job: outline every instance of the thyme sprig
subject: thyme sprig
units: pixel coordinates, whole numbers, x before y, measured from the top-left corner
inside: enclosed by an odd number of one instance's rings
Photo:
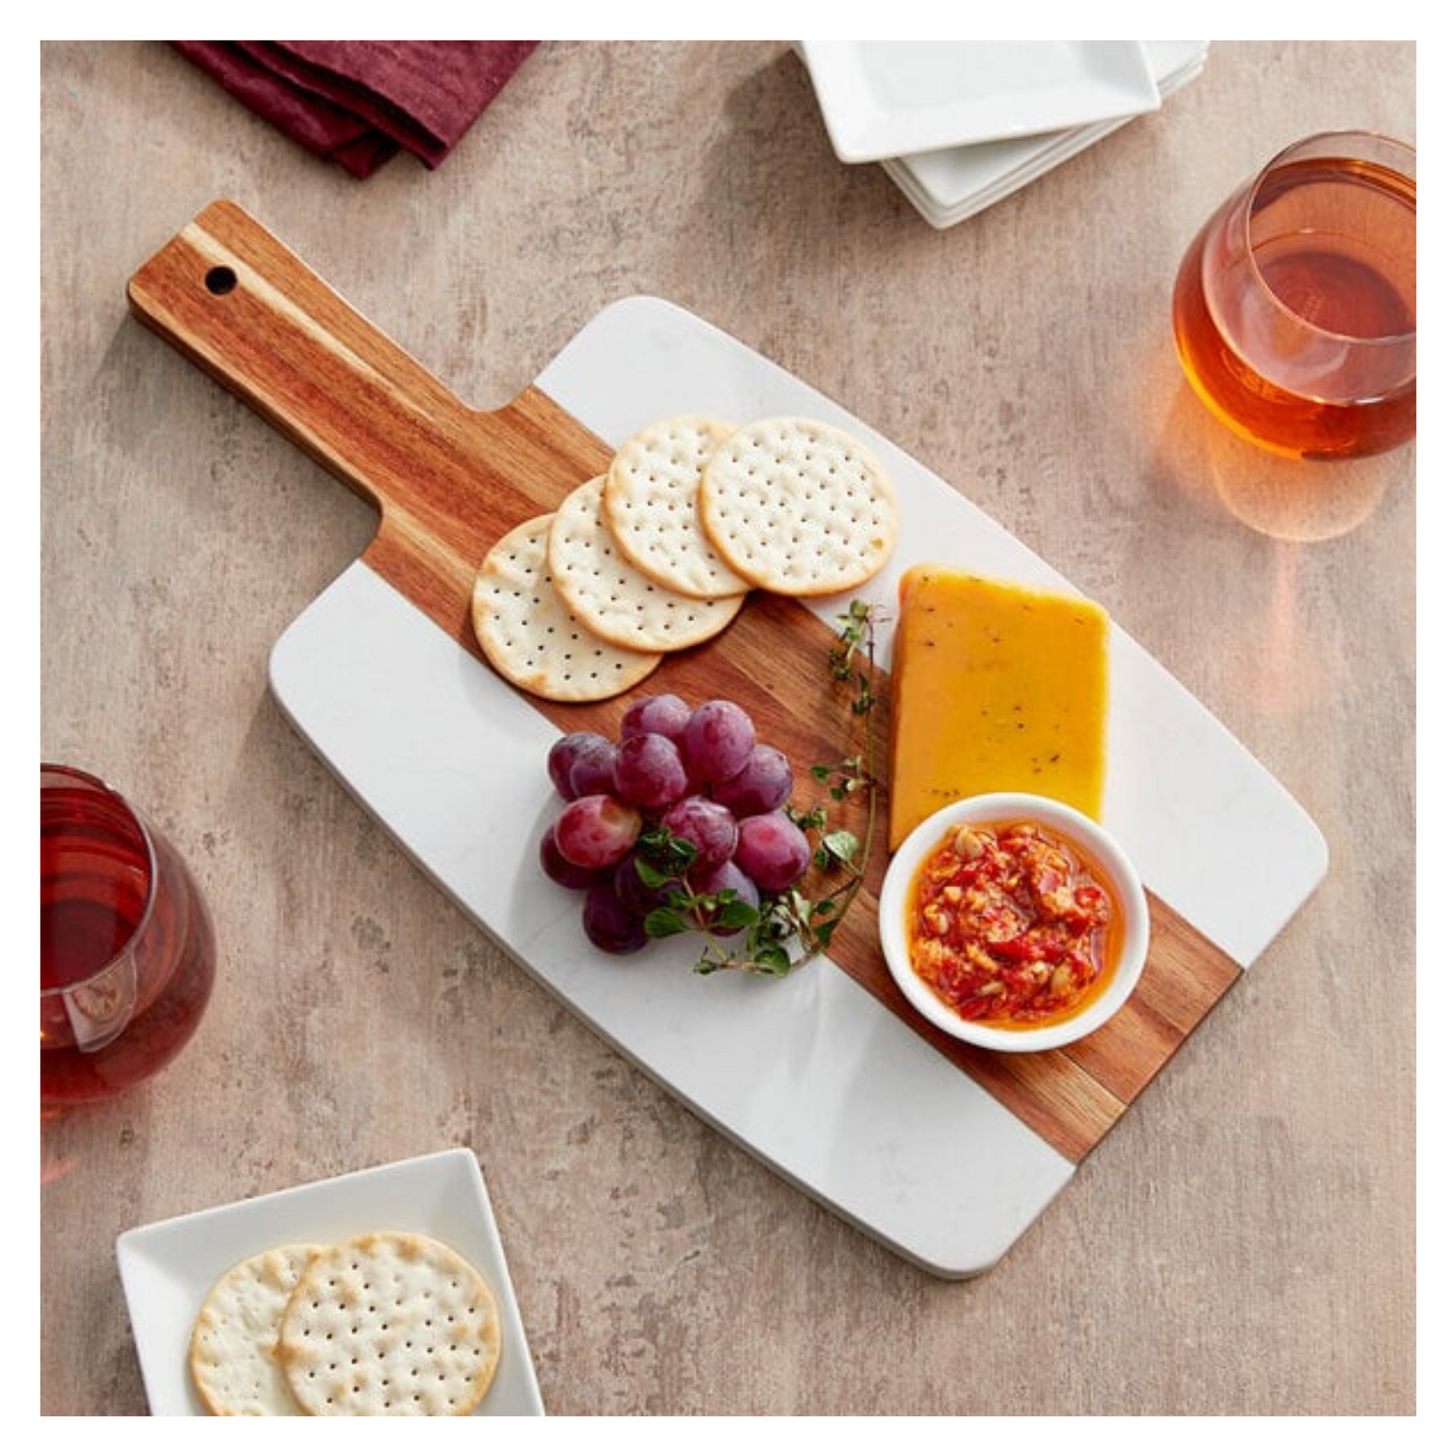
[[[876,605],[856,598],[837,620],[837,636],[826,657],[834,686],[847,697],[850,716],[862,725],[859,751],[809,767],[810,776],[825,790],[826,800],[804,810],[790,804],[784,811],[810,837],[813,864],[801,883],[754,906],[728,888],[714,894],[698,894],[685,877],[696,850],[659,828],[643,839],[636,868],[643,883],[668,895],[644,920],[647,933],[656,939],[695,930],[706,939],[694,971],[705,974],[728,970],[785,977],[827,950],[864,883],[878,823]],[[860,803],[865,808],[861,834],[837,822],[828,804],[841,808]]]

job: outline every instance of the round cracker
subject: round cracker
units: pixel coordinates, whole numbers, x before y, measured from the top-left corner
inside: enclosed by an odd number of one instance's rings
[[[233,1265],[213,1284],[194,1322],[188,1353],[190,1375],[205,1408],[214,1416],[293,1416],[302,1414],[276,1356],[279,1322],[290,1295],[307,1264],[321,1252],[321,1245],[293,1244],[265,1250]]]
[[[573,614],[589,629],[616,646],[667,653],[696,645],[718,634],[735,618],[747,594],[709,599],[686,597],[652,580],[627,561],[615,544],[602,516],[601,503],[605,477],[597,476],[575,488],[558,506],[548,536],[548,564],[555,588]]]
[[[730,567],[761,589],[793,596],[827,595],[860,585],[881,570],[896,545],[899,521],[897,499],[890,479],[859,440],[834,425],[804,418],[780,417],[756,421],[736,430],[715,449],[703,472],[698,495],[699,518],[711,542]]]
[[[646,678],[661,662],[661,654],[618,648],[585,627],[569,609],[553,585],[547,561],[547,541],[553,514],[542,514],[509,531],[491,548],[475,579],[472,600],[472,625],[485,657],[503,677],[525,691],[558,702],[596,701],[617,695]]]
[[[638,431],[617,450],[607,471],[602,500],[603,517],[618,549],[633,566],[659,584],[685,596],[700,598],[730,597],[747,591],[750,584],[723,561],[703,530],[697,508],[697,494],[704,466],[716,447],[733,428],[710,418],[689,414],[658,421]]]
[[[451,1247],[429,1236],[405,1231],[381,1231],[351,1238],[318,1253],[299,1278],[281,1318],[278,1356],[301,1410],[312,1415],[456,1416],[471,1413],[489,1389],[501,1355],[501,1329],[494,1295],[479,1271]]]

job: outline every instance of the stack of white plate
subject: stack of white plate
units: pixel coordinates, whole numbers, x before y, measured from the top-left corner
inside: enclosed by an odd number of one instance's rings
[[[1201,73],[1209,42],[1067,41],[874,42],[804,41],[797,48],[808,68],[832,145],[840,159],[849,163],[879,162],[921,214],[934,226],[943,229],[978,213],[1140,115],[1158,110],[1163,100]]]

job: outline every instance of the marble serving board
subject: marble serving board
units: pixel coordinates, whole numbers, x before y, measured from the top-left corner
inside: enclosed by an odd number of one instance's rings
[[[918,1265],[947,1278],[983,1272],[1004,1254],[1321,881],[1328,863],[1323,837],[1298,804],[1211,714],[1119,627],[1111,632],[1110,762],[1103,819],[1136,860],[1150,897],[1153,940],[1143,983],[1123,1013],[1078,1046],[1032,1055],[985,1054],[935,1033],[905,1006],[885,970],[874,929],[879,858],[860,907],[825,958],[783,981],[692,972],[695,946],[678,939],[623,960],[596,952],[580,932],[578,899],[540,874],[536,846],[557,805],[545,773],[545,751],[563,729],[613,729],[627,698],[586,706],[547,704],[514,690],[481,660],[468,624],[472,577],[490,545],[515,523],[552,508],[644,423],[696,412],[739,422],[779,414],[810,415],[849,428],[883,461],[900,495],[902,522],[896,555],[862,594],[889,609],[903,569],[923,559],[1068,592],[1071,584],[976,507],[838,404],[695,315],[656,297],[630,297],[600,312],[511,404],[487,413],[467,407],[238,206],[219,200],[198,215],[130,278],[133,312],[378,506],[376,539],[280,637],[271,656],[270,687],[291,722],[416,861],[518,964],[663,1088],[811,1196]],[[721,637],[664,661],[645,689],[736,698],[756,714],[761,734],[805,760],[837,755],[839,710],[821,664],[846,597],[809,602],[754,596]]]

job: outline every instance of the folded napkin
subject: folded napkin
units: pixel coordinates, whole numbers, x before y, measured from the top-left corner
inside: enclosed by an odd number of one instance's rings
[[[336,162],[357,178],[365,178],[402,149],[433,169],[444,160],[538,42],[534,41],[353,41],[231,42],[175,41],[171,44],[236,98],[311,151]]]

